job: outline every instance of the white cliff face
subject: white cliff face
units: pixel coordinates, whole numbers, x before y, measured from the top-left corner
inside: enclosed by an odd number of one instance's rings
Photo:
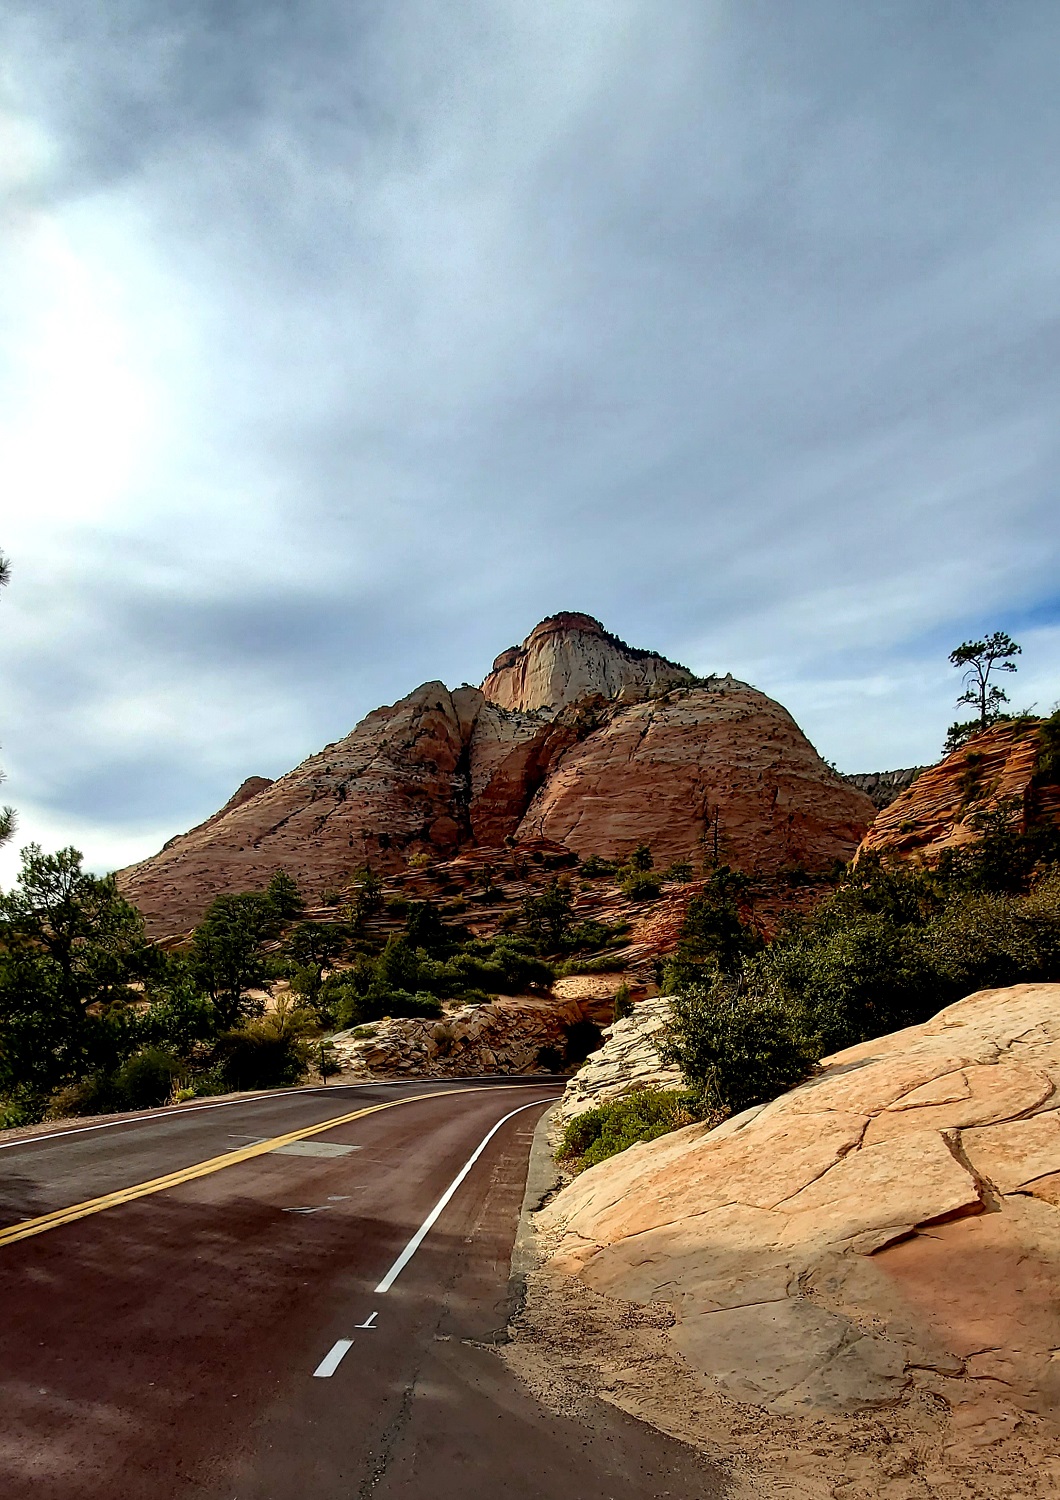
[[[604,1102],[644,1089],[682,1089],[686,1086],[679,1068],[663,1061],[662,1051],[671,1017],[671,1003],[668,997],[657,997],[636,1004],[632,1014],[604,1030],[604,1045],[590,1056],[568,1083],[561,1101],[552,1117],[552,1130],[558,1134],[571,1119]]]
[[[554,616],[538,625],[522,645],[501,654],[481,687],[486,699],[506,709],[525,712],[548,711],[553,713],[587,696],[595,695],[614,700],[639,697],[664,688],[695,682],[691,671],[654,654],[635,652],[609,636],[595,619],[585,615],[569,613]]]

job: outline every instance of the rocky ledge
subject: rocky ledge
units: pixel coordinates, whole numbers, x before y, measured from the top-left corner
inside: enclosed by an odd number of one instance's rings
[[[432,1019],[393,1018],[338,1033],[331,1038],[343,1072],[355,1077],[439,1077],[493,1074],[515,1075],[555,1071],[557,1060],[541,1054],[545,1048],[563,1054],[569,1027],[587,1018],[579,1000],[501,998],[485,1004],[465,1006]]]
[[[604,1029],[604,1045],[590,1057],[569,1082],[562,1098],[551,1118],[553,1128],[560,1131],[570,1120],[601,1103],[644,1089],[676,1089],[684,1086],[680,1069],[663,1061],[662,1049],[670,1017],[670,1001],[663,996],[638,1002],[632,1014]]]
[[[836,1054],[810,1083],[711,1130],[699,1124],[628,1150],[575,1179],[538,1218],[559,1246],[550,1268],[608,1296],[639,1304],[668,1303],[675,1319],[668,1337],[689,1365],[728,1397],[790,1415],[816,1416],[885,1407],[908,1398],[933,1401],[960,1425],[976,1424],[1004,1436],[1025,1422],[1058,1423],[1060,1408],[1060,984],[1043,984],[980,992],[940,1012],[931,1022]]]

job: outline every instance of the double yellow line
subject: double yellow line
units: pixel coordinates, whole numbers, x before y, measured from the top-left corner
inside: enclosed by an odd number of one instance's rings
[[[183,1184],[277,1150],[284,1146],[394,1107],[431,1098],[483,1090],[464,1087],[437,1091],[374,1105],[214,1157],[160,1177],[143,1182],[0,1229],[0,1247],[10,1244],[91,1215]]]

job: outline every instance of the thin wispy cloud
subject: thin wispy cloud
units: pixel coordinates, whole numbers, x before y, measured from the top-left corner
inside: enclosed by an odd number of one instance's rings
[[[953,713],[949,647],[982,628],[1010,628],[1025,644],[1014,696],[1048,710],[1060,695],[1057,464],[1060,212],[1054,188],[1060,107],[1052,76],[1060,19],[1048,3],[958,13],[914,4],[764,3],[352,4],[11,0],[0,23],[0,137],[7,192],[0,246],[0,540],[15,568],[0,609],[0,756],[27,835],[80,842],[97,865],[129,859],[212,811],[247,773],[275,774],[426,678],[479,680],[495,654],[556,608],[588,609],[632,642],[749,679],[787,703],[825,755],[852,770],[931,758]]]

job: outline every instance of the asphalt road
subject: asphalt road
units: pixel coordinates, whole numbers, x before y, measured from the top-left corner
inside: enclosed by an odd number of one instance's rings
[[[20,1139],[0,1145],[0,1496],[15,1500],[300,1500],[522,1497],[600,1500],[721,1496],[722,1481],[687,1449],[600,1403],[585,1423],[543,1409],[488,1349],[507,1321],[509,1265],[534,1125],[557,1088],[534,1081],[504,1085],[466,1082],[342,1087],[180,1108],[110,1126]]]

